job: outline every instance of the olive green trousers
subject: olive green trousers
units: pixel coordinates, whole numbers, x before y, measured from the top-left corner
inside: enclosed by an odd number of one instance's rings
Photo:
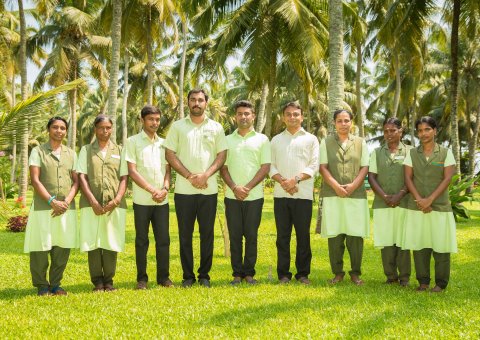
[[[32,277],[32,284],[39,289],[60,286],[64,271],[66,267],[70,253],[70,248],[62,248],[55,245],[50,251],[38,251],[30,252],[30,269]],[[49,256],[50,254],[51,262],[49,270]],[[47,280],[47,269],[49,272],[49,280]]]

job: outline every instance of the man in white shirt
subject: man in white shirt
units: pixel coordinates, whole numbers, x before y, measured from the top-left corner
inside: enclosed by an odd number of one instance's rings
[[[310,227],[312,211],[314,176],[319,167],[319,142],[315,136],[305,131],[301,125],[304,118],[301,106],[295,102],[288,102],[283,109],[283,118],[286,128],[283,132],[275,136],[270,143],[272,147],[270,177],[275,180],[274,195],[274,211],[277,233],[277,273],[280,283],[289,283],[292,277],[290,270],[290,243],[293,226],[295,229],[297,241],[295,264],[297,271],[295,278],[301,283],[307,285],[311,283],[309,279],[311,260],[312,256],[310,242]]]

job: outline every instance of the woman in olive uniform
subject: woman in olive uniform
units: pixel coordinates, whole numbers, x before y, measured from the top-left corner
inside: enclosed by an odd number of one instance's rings
[[[343,269],[343,259],[345,243],[350,255],[351,266],[350,277],[352,282],[357,285],[362,285],[364,281],[360,280],[363,249],[363,238],[369,237],[369,212],[364,180],[367,174],[369,158],[367,146],[363,139],[350,134],[353,115],[345,110],[338,110],[334,112],[335,134],[328,137],[320,144],[320,172],[323,177],[321,192],[323,203],[321,230],[322,236],[328,238],[329,255],[332,271],[336,276],[328,282],[335,284],[343,280],[345,273]]]
[[[383,124],[383,130],[385,142],[372,153],[370,160],[368,180],[375,194],[373,205],[374,239],[374,247],[380,247],[384,272],[387,278],[386,283],[391,284],[399,282],[401,286],[408,286],[411,270],[411,258],[409,250],[402,250],[400,247],[403,234],[404,219],[408,197],[408,190],[404,183],[403,162],[410,147],[402,143],[401,139],[403,130],[399,119],[393,117],[385,120]]]
[[[413,254],[417,279],[419,283],[418,291],[425,291],[429,288],[430,280],[430,261],[433,253],[435,265],[435,285],[430,291],[435,292],[442,292],[447,286],[450,274],[450,253],[457,253],[455,221],[449,200],[448,187],[455,172],[455,161],[451,150],[443,147],[435,142],[436,129],[437,125],[434,119],[427,116],[417,120],[415,126],[421,145],[410,150],[404,162],[405,182],[410,192],[404,226],[404,234],[402,248],[413,250]]]
[[[126,204],[124,197],[127,185],[128,171],[121,148],[110,140],[113,125],[111,119],[105,115],[98,115],[94,122],[96,140],[92,143],[83,147],[80,152],[77,169],[82,193],[80,201],[80,251],[88,251],[88,261],[91,280],[94,285],[94,291],[114,291],[113,280],[116,270],[117,254],[125,249],[125,242]]]
[[[35,147],[32,151],[29,160],[31,182],[34,189],[34,195],[26,229],[24,251],[30,254],[30,268],[33,285],[38,288],[38,296],[51,295],[66,295],[66,291],[60,286],[62,277],[67,264],[71,248],[78,248],[78,236],[76,224],[76,215],[74,198],[78,190],[77,175],[75,171],[76,154],[73,150],[63,145],[62,142],[67,133],[68,127],[66,120],[60,117],[52,117],[47,124],[47,128],[49,135],[49,141],[43,145]],[[47,270],[49,266],[49,254],[51,259],[48,281],[47,278]]]

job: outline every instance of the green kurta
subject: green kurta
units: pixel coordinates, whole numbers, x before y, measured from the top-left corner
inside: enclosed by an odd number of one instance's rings
[[[119,146],[111,141],[104,156],[100,150],[97,141],[93,143],[85,146],[81,149],[77,166],[77,173],[87,174],[90,188],[97,201],[103,206],[113,199],[116,195],[119,187],[120,177],[128,175],[128,171],[125,159],[125,155]],[[80,251],[90,251],[98,248],[120,252],[124,250],[125,246],[125,237],[126,205],[125,198],[122,198],[120,205],[109,214],[105,214],[97,216],[93,211],[83,193],[80,202]]]
[[[452,212],[448,195],[448,190],[446,190],[438,199],[433,202],[432,207],[433,211],[425,214],[416,207],[413,196],[409,197],[408,207],[405,219],[402,249],[419,250],[426,248],[430,248],[439,253],[457,253],[456,232],[456,226],[454,217]],[[410,150],[403,164],[413,168],[413,180],[415,187],[424,198],[434,191],[443,178],[443,168],[448,166],[455,165],[455,162],[452,151],[436,144],[433,154],[428,159],[424,156],[422,146]]]
[[[400,202],[400,205],[394,208],[387,206],[382,198],[375,194],[373,205],[374,247],[384,247],[402,244],[404,221],[406,210],[405,210],[408,200],[408,194],[404,196]],[[403,162],[410,147],[400,142],[396,154],[391,154],[386,144],[376,149],[371,155],[369,168],[369,172],[377,174],[377,180],[385,193],[393,195],[399,192],[404,186],[404,177]]]
[[[51,216],[51,207],[38,195],[34,192],[34,199],[29,214],[25,237],[24,248],[25,253],[37,251],[49,251],[55,246],[63,248],[78,248],[78,232],[76,220],[75,201],[71,202],[70,209],[60,216],[54,217]],[[61,147],[61,152],[58,157],[53,154],[49,143],[33,148],[29,160],[29,166],[40,167],[40,180],[47,190],[52,195],[56,195],[58,199],[63,200],[70,190],[73,183],[71,179],[71,173],[75,168],[76,156],[73,150],[63,145]]]
[[[343,198],[336,196],[332,188],[331,189],[325,182],[320,193],[323,198],[322,215],[322,226],[321,233],[322,237],[331,238],[343,234],[351,236],[357,236],[365,238],[369,237],[369,211],[365,188],[363,185],[353,193],[353,197]],[[352,182],[359,171],[360,167],[368,166],[369,160],[368,149],[364,140],[357,137],[351,136],[343,146],[339,144],[336,136],[329,136],[327,139],[322,141],[320,147],[320,164],[328,164],[330,172],[339,183],[344,184]],[[328,143],[330,150],[326,147]]]

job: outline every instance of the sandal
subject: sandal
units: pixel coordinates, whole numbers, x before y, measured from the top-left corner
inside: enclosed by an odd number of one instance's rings
[[[329,280],[328,281],[329,284],[334,285],[342,281],[343,281],[344,277],[343,275],[336,275],[335,277]]]
[[[421,292],[428,291],[426,290],[430,287],[429,286],[428,284],[420,284],[418,288],[416,290],[417,292]]]
[[[362,286],[364,283],[364,281],[360,279],[361,278],[355,275],[351,275],[351,280],[354,284],[358,286]]]
[[[434,293],[439,293],[444,291],[444,289],[437,285],[430,290],[430,291]]]

